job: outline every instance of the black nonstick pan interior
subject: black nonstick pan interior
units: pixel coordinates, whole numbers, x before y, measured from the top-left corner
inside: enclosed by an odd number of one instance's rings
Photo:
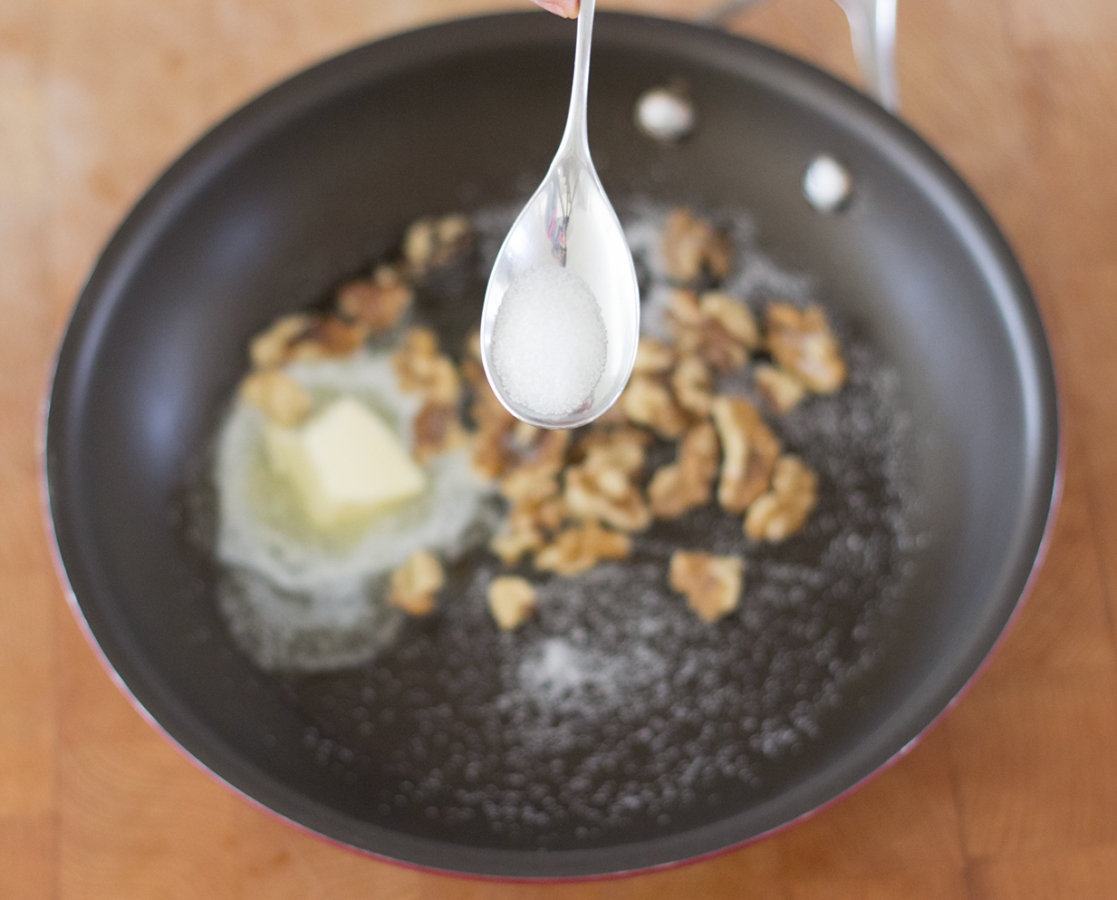
[[[1043,540],[1057,480],[1057,417],[1053,376],[1042,327],[1027,285],[995,225],[955,174],[912,132],[852,90],[777,52],[704,28],[640,17],[602,13],[597,24],[589,107],[590,142],[604,185],[619,206],[632,198],[750,210],[760,228],[760,244],[781,267],[811,274],[821,299],[898,371],[911,421],[913,472],[926,542],[881,654],[806,752],[767,767],[761,783],[717,806],[658,827],[635,818],[627,831],[561,836],[544,849],[483,827],[452,829],[395,819],[307,736],[315,726],[304,700],[313,693],[257,671],[236,648],[214,606],[212,571],[182,539],[179,500],[186,476],[244,370],[246,340],[279,314],[320,302],[338,280],[392,251],[407,224],[421,215],[521,202],[542,176],[561,134],[570,76],[574,29],[553,17],[524,13],[449,23],[362,47],[296,77],[245,107],[190,149],[143,198],[107,247],[78,303],[60,353],[48,419],[46,461],[50,508],[61,558],[80,616],[126,688],[172,739],[230,785],[287,818],[356,848],[426,867],[494,876],[577,877],[647,868],[713,852],[784,825],[843,793],[899,753],[951,703],[991,650],[1024,592]],[[698,132],[677,146],[650,142],[632,124],[633,103],[645,89],[677,79],[685,82],[699,110]],[[844,160],[856,181],[854,201],[837,216],[816,213],[799,192],[805,166],[821,151]],[[445,327],[459,330],[476,311],[449,309]]]

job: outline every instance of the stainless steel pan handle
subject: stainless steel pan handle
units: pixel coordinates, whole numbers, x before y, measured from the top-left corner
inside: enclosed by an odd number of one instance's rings
[[[896,0],[835,0],[843,10],[848,20],[855,57],[867,91],[885,108],[894,113],[899,112],[899,94],[895,68]],[[759,4],[765,0],[727,0],[702,17],[704,22],[725,28],[737,14],[745,9]]]

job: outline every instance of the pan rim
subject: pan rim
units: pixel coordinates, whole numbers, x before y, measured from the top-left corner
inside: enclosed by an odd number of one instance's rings
[[[494,51],[528,43],[570,41],[573,35],[552,17],[526,12],[477,17],[432,25],[362,45],[304,70],[249,101],[200,138],[165,170],[128,214],[105,247],[80,294],[59,347],[42,430],[41,485],[55,563],[75,616],[113,679],[148,720],[194,762],[257,805],[313,833],[368,854],[428,870],[503,879],[542,880],[597,878],[648,870],[708,857],[780,830],[849,793],[903,754],[957,699],[1000,640],[1039,566],[1053,521],[1061,477],[1061,446],[1055,374],[1039,311],[1020,266],[994,220],[960,176],[917,133],[847,85],[780,51],[700,25],[621,13],[602,13],[597,20],[599,45],[667,50],[682,57],[699,51],[705,64],[742,74],[830,119],[841,114],[843,125],[888,151],[931,197],[952,224],[967,230],[967,246],[981,251],[981,272],[995,274],[1006,312],[1015,314],[1016,337],[1031,355],[1033,425],[1040,431],[1032,465],[1037,474],[1019,563],[997,609],[996,621],[933,696],[892,729],[897,733],[865,759],[863,753],[829,777],[823,791],[810,780],[747,811],[751,818],[768,805],[786,805],[800,793],[824,793],[827,800],[803,803],[796,814],[743,834],[734,825],[744,812],[689,831],[637,843],[563,851],[500,850],[450,844],[404,834],[356,820],[292,790],[247,764],[175,698],[170,686],[131,665],[130,647],[81,599],[98,595],[82,554],[80,532],[69,517],[63,472],[68,420],[80,406],[82,364],[112,308],[104,303],[191,194],[214,171],[291,119],[364,81],[477,50]],[[904,725],[910,720],[921,721],[914,731]]]

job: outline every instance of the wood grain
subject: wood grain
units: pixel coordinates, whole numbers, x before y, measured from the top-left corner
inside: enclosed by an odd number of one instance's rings
[[[144,898],[592,898],[970,898],[974,900],[1092,899],[1117,896],[1117,386],[1117,174],[1117,117],[1112,114],[1117,73],[1117,6],[1109,0],[900,0],[899,66],[905,117],[961,171],[998,218],[1034,284],[1059,364],[1067,439],[1065,497],[1046,563],[1026,604],[994,658],[962,701],[910,754],[852,795],[792,829],[744,849],[681,869],[573,887],[494,884],[419,873],[336,848],[264,813],[205,776],[138,716],[104,673],[63,603],[42,525],[35,449],[39,417],[55,341],[82,281],[108,234],[153,177],[195,136],[271,82],[321,57],[375,36],[452,16],[525,7],[527,0],[393,0],[5,0],[0,5],[0,561],[0,897],[69,900]],[[826,0],[775,0],[739,17],[733,27],[799,54],[852,81],[856,76],[840,12]],[[681,0],[631,0],[601,6],[691,16],[701,7]]]

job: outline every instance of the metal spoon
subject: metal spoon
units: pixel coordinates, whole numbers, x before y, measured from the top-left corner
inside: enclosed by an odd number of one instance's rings
[[[520,420],[546,428],[570,428],[589,423],[607,410],[620,395],[632,371],[639,335],[639,293],[634,264],[620,222],[604,191],[591,160],[587,138],[586,109],[594,0],[582,0],[579,14],[571,100],[564,134],[548,173],[511,228],[495,260],[486,291],[481,322],[482,359],[488,380],[500,402]],[[493,344],[494,328],[511,285],[528,275],[534,284],[552,268],[556,269],[555,282],[568,283],[571,278],[558,270],[563,268],[582,280],[596,299],[604,332],[604,362],[595,384],[591,377],[584,400],[580,394],[568,410],[532,408],[531,398],[510,390],[502,380],[499,354],[494,362]],[[565,378],[566,358],[546,359],[548,347],[542,346],[538,361],[546,364],[554,379]]]

